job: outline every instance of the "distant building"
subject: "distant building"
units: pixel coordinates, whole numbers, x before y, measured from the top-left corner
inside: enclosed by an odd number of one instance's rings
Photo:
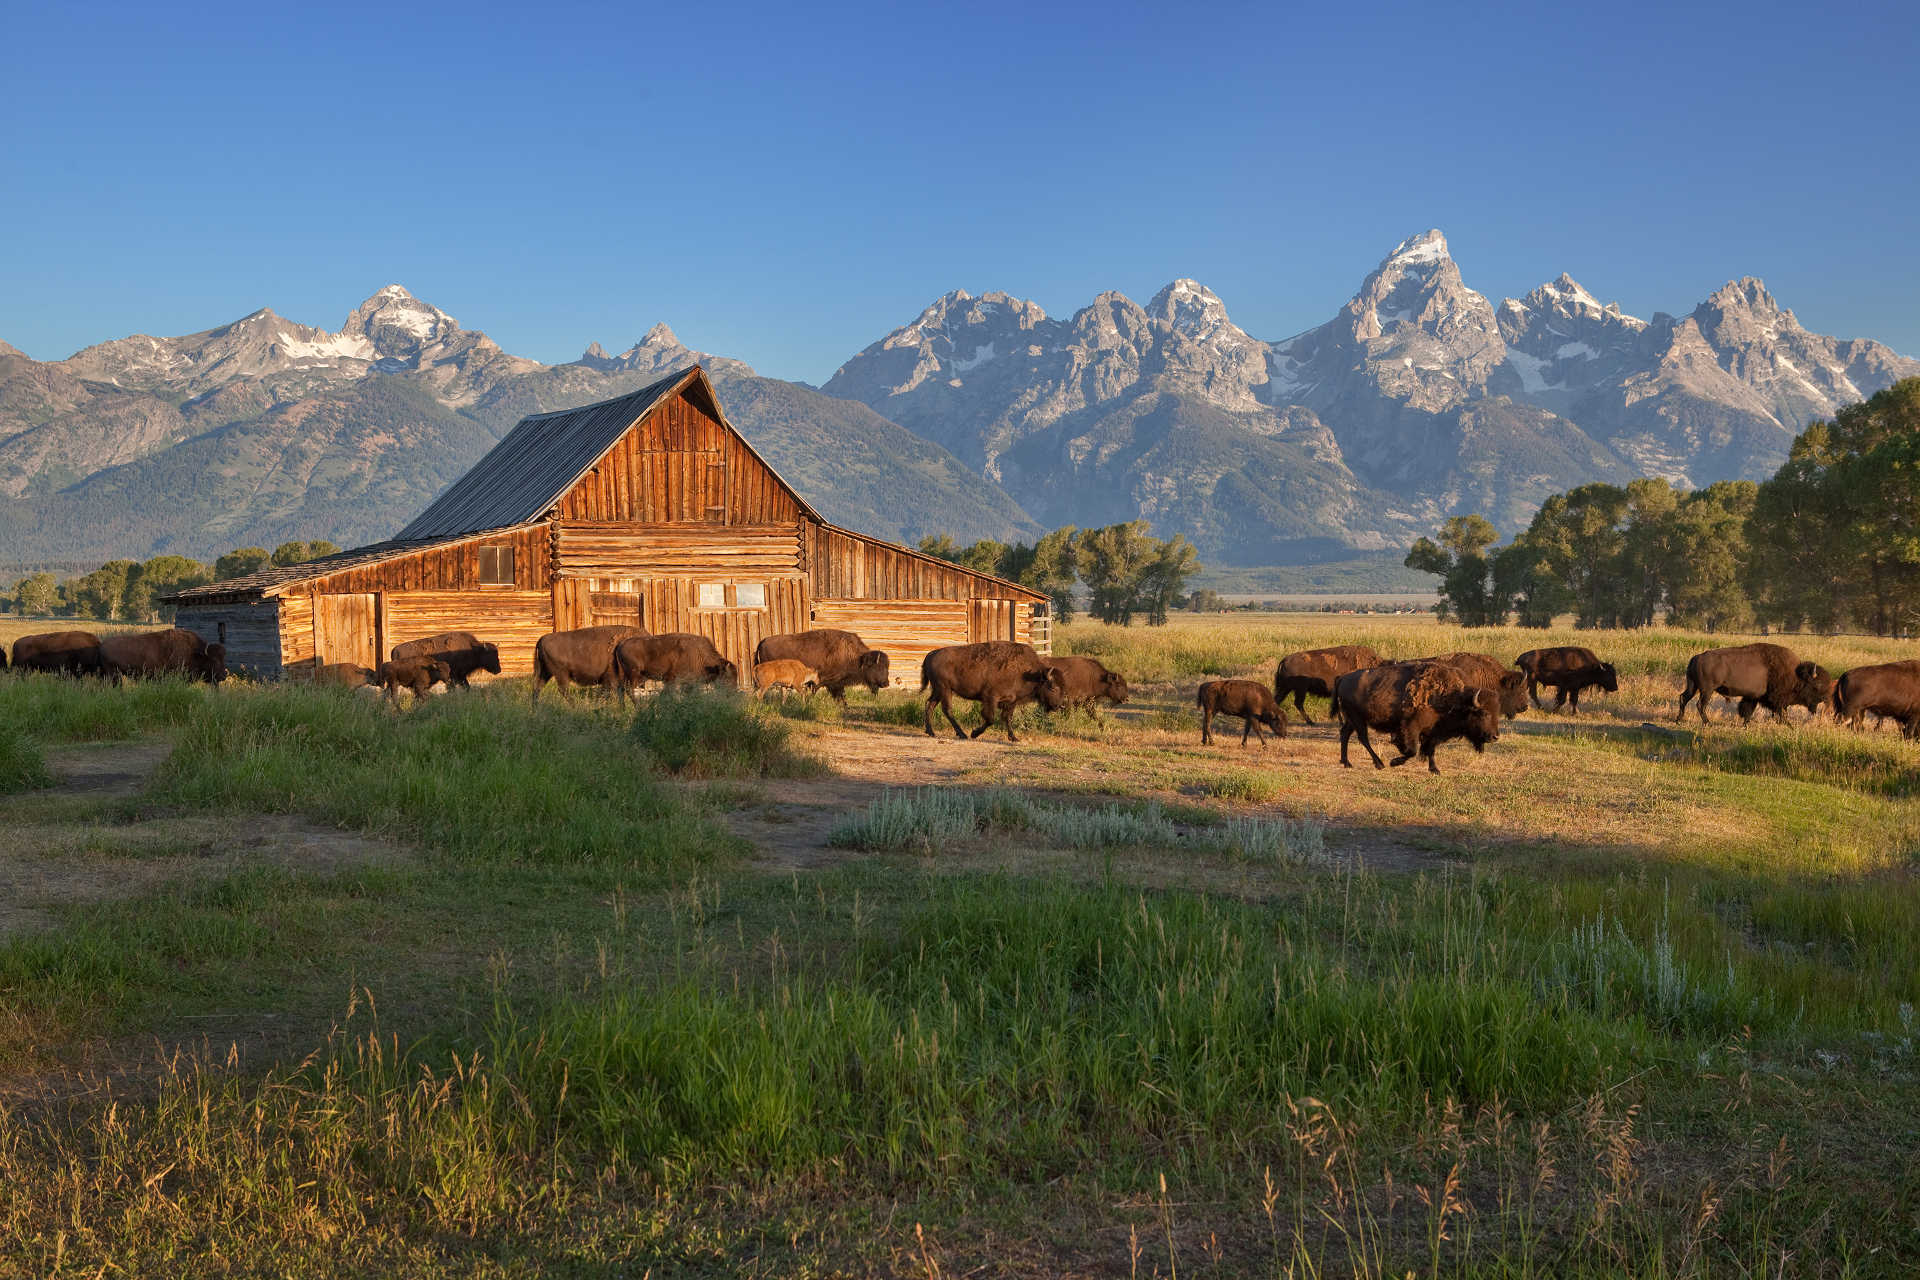
[[[531,674],[534,643],[547,631],[619,623],[706,636],[745,672],[761,637],[821,627],[849,629],[889,655],[896,683],[917,681],[919,660],[934,647],[992,639],[1016,639],[1050,650],[1049,598],[1023,586],[827,523],[780,477],[727,421],[706,372],[696,366],[614,400],[525,418],[478,463],[389,541],[175,593],[176,624],[227,646],[229,667],[263,678],[305,678],[318,666],[342,661],[373,667],[399,642],[464,629],[499,644],[503,675]]]

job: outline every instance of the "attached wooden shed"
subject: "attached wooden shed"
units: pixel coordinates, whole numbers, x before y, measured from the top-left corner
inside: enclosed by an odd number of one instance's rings
[[[398,643],[450,630],[467,630],[500,645],[503,676],[531,674],[533,645],[544,632],[615,623],[706,635],[745,672],[762,637],[827,626],[854,631],[889,654],[895,683],[917,683],[919,661],[933,647],[991,639],[1017,639],[1050,651],[1048,598],[1028,588],[828,523],[791,488],[726,420],[707,374],[696,366],[611,401],[525,418],[476,465],[390,540],[295,566],[274,568],[174,594],[176,624],[227,646],[229,667],[263,678],[305,678],[318,666],[342,661],[374,667]]]

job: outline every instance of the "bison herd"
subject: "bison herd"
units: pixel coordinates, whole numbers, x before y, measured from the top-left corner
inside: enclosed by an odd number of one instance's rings
[[[1339,731],[1341,764],[1350,767],[1349,745],[1356,736],[1377,768],[1421,758],[1436,774],[1435,747],[1459,738],[1478,751],[1499,738],[1500,721],[1542,704],[1542,687],[1554,691],[1553,710],[1579,711],[1582,691],[1618,691],[1617,671],[1585,647],[1529,649],[1507,666],[1486,653],[1458,652],[1403,661],[1388,660],[1366,645],[1342,645],[1295,652],[1279,660],[1271,686],[1249,679],[1208,680],[1196,690],[1203,744],[1211,744],[1216,715],[1242,720],[1241,744],[1287,734],[1286,700],[1303,723],[1313,725],[1306,698],[1326,698]],[[1699,652],[1688,661],[1677,720],[1691,703],[1704,724],[1710,696],[1733,699],[1744,723],[1762,706],[1783,720],[1789,707],[1831,707],[1836,718],[1858,729],[1867,715],[1896,720],[1908,738],[1920,738],[1920,660],[1856,667],[1837,678],[1781,645],[1762,642]],[[951,705],[956,698],[979,704],[982,722],[969,736],[976,738],[998,723],[1014,742],[1013,711],[1029,702],[1048,710],[1124,703],[1130,695],[1126,678],[1091,657],[1045,657],[1025,643],[993,641],[937,648],[921,664],[925,732],[933,736],[936,706],[961,738],[966,738]],[[531,694],[536,703],[545,685],[598,687],[625,699],[643,684],[738,684],[741,672],[705,637],[689,633],[656,635],[632,626],[598,626],[545,634],[535,645]],[[112,678],[176,675],[218,683],[226,677],[225,648],[182,628],[100,638],[78,630],[24,636],[12,648],[16,669]],[[763,639],[755,651],[750,683],[763,696],[777,689],[844,700],[849,686],[879,691],[890,684],[889,658],[850,631],[821,629]],[[377,691],[396,703],[401,689],[422,697],[438,687],[465,687],[475,672],[501,672],[498,646],[458,630],[397,645],[376,669],[343,662],[316,668],[315,683]],[[1384,762],[1372,745],[1375,732],[1390,738],[1398,755]]]

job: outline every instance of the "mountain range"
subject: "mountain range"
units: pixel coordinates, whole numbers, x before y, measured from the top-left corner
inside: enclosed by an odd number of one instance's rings
[[[204,557],[235,546],[323,536],[346,546],[388,536],[482,455],[521,415],[615,396],[698,359],[710,369],[734,424],[831,520],[886,537],[1029,538],[1042,527],[1148,518],[1159,535],[1184,534],[1215,564],[1305,563],[1405,545],[1445,515],[1478,510],[1507,531],[1522,526],[1544,496],[1585,482],[1661,474],[1684,486],[1771,475],[1803,426],[1920,369],[1879,343],[1811,334],[1753,278],[1731,282],[1684,316],[1630,317],[1565,275],[1497,305],[1466,285],[1438,230],[1398,244],[1330,321],[1282,341],[1263,341],[1235,326],[1218,296],[1195,280],[1174,280],[1143,306],[1110,291],[1063,321],[1009,294],[952,292],[847,361],[821,388],[760,377],[742,361],[687,349],[663,323],[617,356],[594,344],[575,362],[547,366],[516,356],[395,284],[377,292],[332,332],[261,312],[177,339],[133,335],[41,363],[0,341],[0,561],[79,563],[169,551]]]

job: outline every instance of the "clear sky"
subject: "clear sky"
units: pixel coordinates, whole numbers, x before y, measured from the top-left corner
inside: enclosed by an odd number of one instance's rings
[[[893,5],[831,10],[810,5],[46,5],[0,0],[7,55],[0,83],[0,337],[41,359],[132,332],[192,333],[263,307],[329,329],[378,287],[396,281],[520,355],[567,361],[596,339],[617,352],[663,319],[691,346],[744,359],[768,375],[817,381],[948,289],[1009,290],[1064,316],[1111,288],[1143,301],[1172,277],[1200,278],[1255,336],[1276,340],[1327,319],[1400,238],[1440,226],[1469,284],[1498,300],[1564,272],[1633,313],[1684,312],[1732,276],[1760,275],[1809,328],[1920,352],[1920,44],[1912,3],[1503,5]]]

